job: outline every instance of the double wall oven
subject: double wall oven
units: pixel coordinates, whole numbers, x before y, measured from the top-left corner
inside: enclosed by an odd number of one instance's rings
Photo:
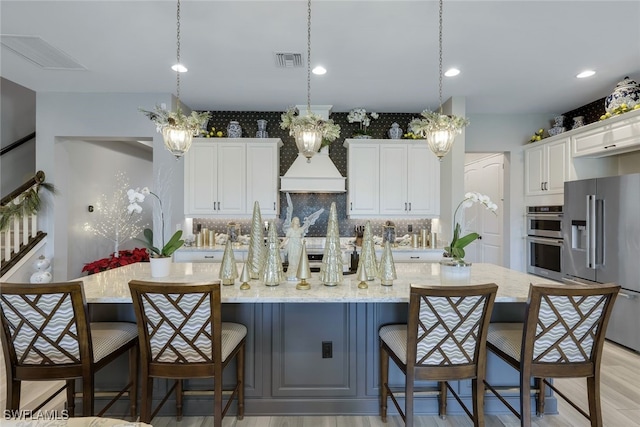
[[[527,272],[533,274],[559,281],[563,278],[562,270],[563,258],[563,236],[562,232],[563,212],[563,206],[531,206],[527,208],[526,218],[527,236]]]

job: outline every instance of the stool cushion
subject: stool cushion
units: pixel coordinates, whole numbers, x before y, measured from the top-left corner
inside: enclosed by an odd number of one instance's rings
[[[131,341],[138,338],[138,332],[136,323],[120,322],[96,322],[90,324],[93,352],[93,357],[95,363]]]
[[[379,333],[379,337],[402,362],[406,364],[407,350],[407,324],[395,324],[393,325],[387,325],[380,328]]]
[[[515,360],[520,360],[523,330],[523,323],[490,323],[489,326],[487,338],[487,342],[491,344]]]
[[[235,323],[227,322],[222,322],[222,341],[221,345],[222,361],[226,360],[235,348],[245,337],[247,333],[247,329],[244,325]]]

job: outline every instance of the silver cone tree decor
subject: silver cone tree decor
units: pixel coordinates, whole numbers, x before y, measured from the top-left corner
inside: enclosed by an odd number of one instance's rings
[[[233,285],[238,275],[237,267],[231,241],[227,240],[219,272],[219,278],[221,281],[222,285]]]
[[[379,277],[383,286],[390,286],[393,284],[393,280],[397,279],[397,275],[391,249],[391,245],[389,241],[385,241],[384,247],[380,262],[379,269]]]
[[[247,258],[246,262],[251,279],[259,279],[264,265],[266,250],[264,243],[264,233],[259,204],[258,201],[255,201],[253,211],[250,234],[250,238]]]
[[[265,286],[278,286],[285,278],[282,262],[280,255],[280,243],[277,235],[275,222],[270,220],[269,224],[267,240],[266,258],[262,274],[262,280]]]
[[[375,253],[375,249],[373,239],[373,235],[371,230],[371,226],[369,221],[367,221],[364,231],[363,235],[362,250],[360,257],[366,268],[366,272],[369,280],[374,280],[378,275],[378,266]]]
[[[325,245],[320,274],[320,281],[327,286],[335,286],[342,283],[343,279],[343,269],[342,252],[340,246],[340,239],[336,207],[335,202],[332,202],[329,215]]]

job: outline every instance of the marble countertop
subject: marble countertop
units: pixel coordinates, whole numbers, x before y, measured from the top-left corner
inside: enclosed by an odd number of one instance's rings
[[[181,252],[224,252],[226,246],[222,245],[216,245],[214,246],[183,246],[177,250]],[[419,247],[415,248],[411,246],[400,246],[392,247],[392,252],[418,252],[437,253],[442,254],[445,250],[442,248],[431,248]],[[237,251],[242,252],[247,252],[249,247],[248,245],[233,246],[234,253]],[[377,251],[382,251],[383,247],[376,244],[375,249]],[[347,251],[353,251],[353,245],[346,246]],[[362,249],[359,245],[357,248],[358,254]]]
[[[269,287],[256,280],[250,282],[251,290],[240,290],[240,281],[231,286],[223,286],[221,293],[223,303],[343,303],[408,302],[410,284],[421,285],[440,285],[440,263],[396,263],[397,280],[390,286],[382,286],[379,279],[368,282],[368,289],[357,289],[358,282],[355,275],[345,275],[342,284],[333,287],[325,286],[318,281],[319,273],[313,273],[313,277],[309,281],[312,289],[306,291],[296,290],[296,282],[284,282],[277,286]],[[149,263],[136,263],[77,279],[83,281],[85,297],[88,303],[132,303],[127,282],[133,279],[161,282],[206,282],[218,279],[219,263],[172,263],[170,276],[160,278],[151,278]],[[490,264],[476,263],[472,265],[470,284],[495,283],[499,286],[496,302],[526,302],[530,283],[556,283],[550,280]],[[242,271],[242,264],[238,262],[238,272]]]

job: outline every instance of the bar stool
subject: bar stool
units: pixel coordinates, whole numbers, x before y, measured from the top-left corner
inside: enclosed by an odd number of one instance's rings
[[[183,379],[196,378],[213,378],[214,391],[214,426],[219,427],[234,397],[237,396],[237,418],[242,421],[244,412],[244,355],[247,330],[244,325],[221,321],[220,281],[209,283],[159,283],[134,280],[129,283],[138,325],[138,330],[141,346],[142,395],[141,410],[141,421],[148,423],[157,413],[172,391],[176,389],[177,420],[182,418]],[[176,379],[176,383],[167,393],[153,413],[151,408],[153,383],[154,378]],[[224,407],[222,399],[223,387],[222,371],[235,357],[236,363],[236,384]]]
[[[489,326],[487,348],[520,372],[520,412],[516,411],[499,393],[499,387],[494,387],[485,382],[487,386],[520,420],[521,426],[531,426],[531,392],[536,394],[536,412],[541,417],[544,413],[545,384],[588,419],[593,427],[603,427],[600,399],[600,366],[605,333],[614,302],[620,287],[615,284],[604,284],[586,285],[574,283],[559,285],[531,285],[524,323],[493,323]],[[586,377],[589,407],[589,415],[550,383],[546,378],[570,378]],[[534,380],[534,389],[530,388],[532,376]]]
[[[442,417],[446,414],[447,388],[477,426],[484,426],[484,378],[486,366],[485,338],[498,286],[493,284],[463,286],[411,286],[410,293],[408,324],[382,326],[379,331],[380,357],[380,413],[382,421],[386,423],[387,409],[387,395],[391,398],[407,427],[413,426],[414,392],[423,390],[415,387],[415,380],[438,380],[439,412]],[[388,383],[389,356],[405,375],[405,407],[404,412]],[[447,381],[472,379],[473,415]]]
[[[66,380],[66,384],[33,411],[37,411],[55,396],[66,388],[69,415],[73,417],[75,406],[75,379],[79,377],[82,381],[83,416],[94,416],[94,376],[96,372],[124,353],[129,352],[129,383],[106,406],[97,416],[102,415],[123,394],[129,395],[131,417],[136,417],[138,344],[136,324],[123,322],[105,322],[89,323],[88,314],[81,281],[41,285],[9,283],[0,283],[0,304],[3,331],[0,335],[5,355],[7,378],[7,410],[19,410],[21,381],[50,380]]]

